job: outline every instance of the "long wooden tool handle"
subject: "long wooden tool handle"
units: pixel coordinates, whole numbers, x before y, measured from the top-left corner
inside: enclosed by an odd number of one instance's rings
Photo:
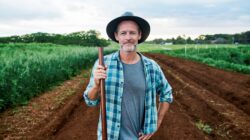
[[[106,97],[105,90],[105,79],[101,79],[100,81],[101,89],[101,111],[102,127],[102,140],[107,140],[107,131],[106,116],[106,99],[105,95]],[[98,49],[99,65],[100,65],[104,66],[103,53],[103,47],[99,47]]]

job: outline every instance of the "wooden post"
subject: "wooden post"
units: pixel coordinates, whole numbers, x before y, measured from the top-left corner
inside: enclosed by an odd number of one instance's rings
[[[107,140],[107,130],[106,115],[106,99],[105,95],[106,97],[105,92],[105,79],[101,79],[100,81],[101,91],[101,111],[102,127],[102,140]],[[103,54],[103,47],[99,47],[98,49],[99,65],[106,66],[104,65]]]

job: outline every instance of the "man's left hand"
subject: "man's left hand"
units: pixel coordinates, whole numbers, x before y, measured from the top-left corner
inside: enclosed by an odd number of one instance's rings
[[[140,135],[139,140],[149,140],[154,134],[155,133],[150,133],[152,134],[142,135],[144,134]]]

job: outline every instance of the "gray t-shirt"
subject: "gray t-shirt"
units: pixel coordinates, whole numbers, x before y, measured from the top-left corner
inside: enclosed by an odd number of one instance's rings
[[[124,78],[124,88],[122,102],[121,122],[121,126],[119,138],[121,140],[138,140],[139,134],[141,131],[143,125],[144,117],[144,105],[145,101],[146,85],[144,72],[142,60],[141,60],[135,64],[124,64],[123,62]]]

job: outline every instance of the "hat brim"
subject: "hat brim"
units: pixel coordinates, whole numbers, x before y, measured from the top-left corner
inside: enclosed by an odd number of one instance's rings
[[[106,28],[107,35],[108,35],[110,39],[118,43],[118,42],[115,38],[114,32],[115,34],[117,27],[119,23],[125,20],[131,20],[137,23],[141,30],[141,38],[142,39],[138,40],[138,44],[144,42],[147,38],[149,36],[150,30],[150,26],[148,22],[142,18],[135,16],[123,16],[116,18],[109,22]]]

